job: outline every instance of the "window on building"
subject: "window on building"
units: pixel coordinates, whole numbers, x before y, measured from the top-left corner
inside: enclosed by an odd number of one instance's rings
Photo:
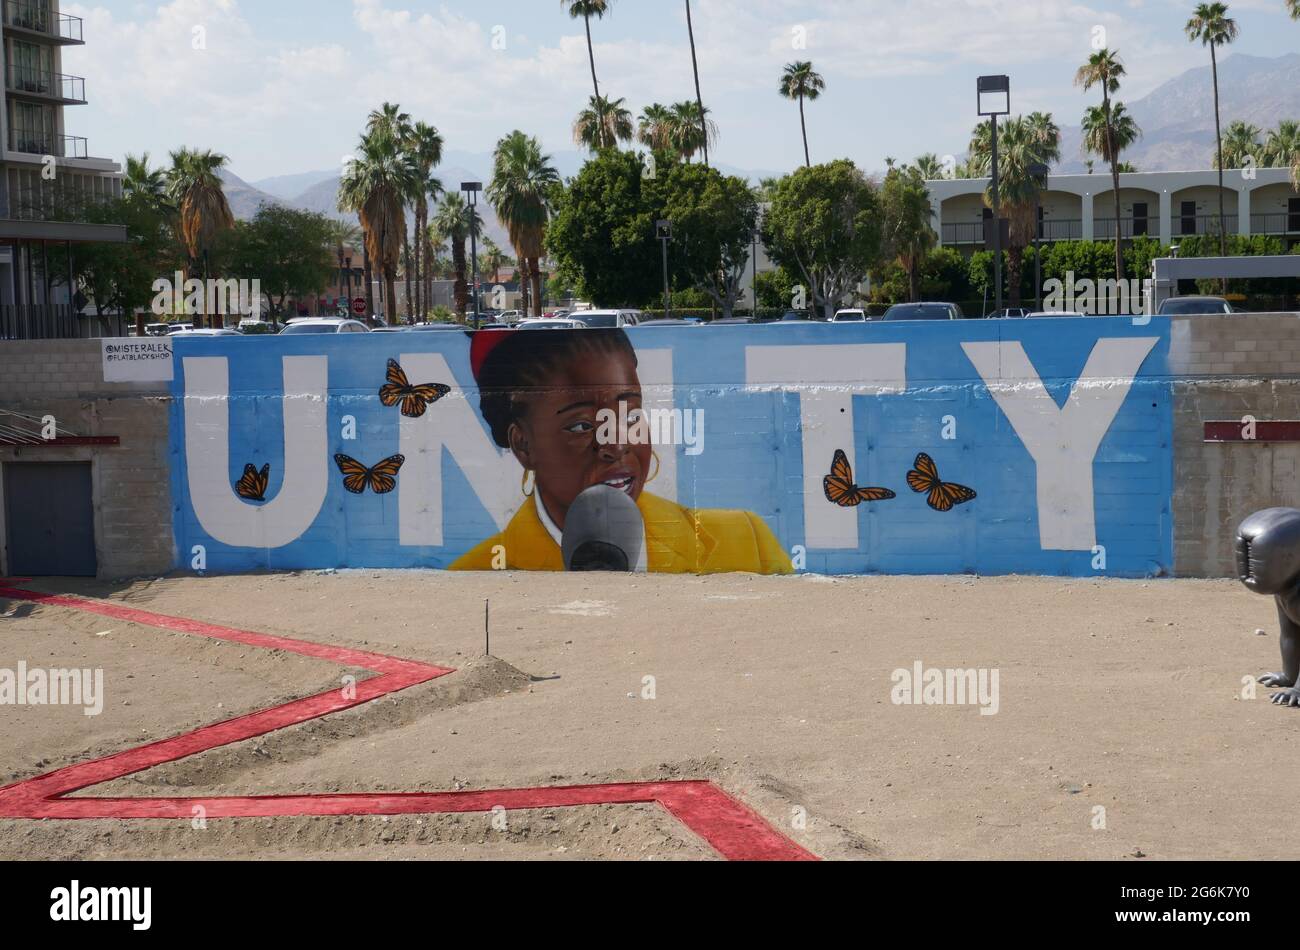
[[[1197,226],[1196,205],[1195,201],[1183,201],[1181,204],[1181,224],[1180,233],[1186,235],[1193,235],[1197,233]]]
[[[1143,236],[1149,234],[1149,214],[1148,203],[1142,202],[1135,202],[1133,206],[1133,236]]]
[[[1300,233],[1300,198],[1290,198],[1288,206],[1288,233]]]

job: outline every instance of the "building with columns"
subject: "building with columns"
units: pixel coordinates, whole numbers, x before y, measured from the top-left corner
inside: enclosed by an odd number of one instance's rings
[[[1116,226],[1124,239],[1147,235],[1166,245],[1175,244],[1182,236],[1218,234],[1218,174],[1216,170],[1169,172],[1125,173],[1120,175],[1121,219],[1115,220],[1112,180],[1108,170],[1100,169],[1094,174],[1050,176],[1040,212],[1040,239],[1045,242],[1066,241],[1114,240]],[[1294,189],[1287,169],[1226,170],[1224,180],[1225,229],[1229,234],[1266,235],[1281,238],[1289,249],[1300,242],[1300,194]],[[932,203],[933,223],[940,244],[969,252],[984,248],[984,219],[992,216],[983,199],[989,178],[927,181]]]

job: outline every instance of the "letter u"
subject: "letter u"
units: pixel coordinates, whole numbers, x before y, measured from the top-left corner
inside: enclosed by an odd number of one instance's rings
[[[283,357],[284,487],[271,502],[254,506],[237,497],[230,482],[229,362],[224,357],[184,358],[185,396],[183,403],[187,484],[192,507],[201,526],[213,540],[233,547],[278,548],[292,543],[310,527],[321,510],[328,488],[328,453],[327,424],[328,358],[324,356]]]

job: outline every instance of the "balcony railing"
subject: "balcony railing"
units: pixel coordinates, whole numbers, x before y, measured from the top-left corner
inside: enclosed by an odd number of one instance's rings
[[[77,338],[82,336],[80,322],[70,306],[64,305],[0,305],[0,341],[34,339],[60,339]]]
[[[6,76],[7,88],[12,92],[23,93],[68,103],[85,104],[86,100],[84,78],[34,68],[11,65]]]
[[[48,4],[21,0],[4,0],[3,13],[3,22],[5,26],[42,34],[54,39],[70,43],[83,43],[83,19],[66,14],[53,12]]]
[[[1146,236],[1159,237],[1160,224],[1158,218],[1147,217],[1143,218],[1120,218],[1120,234],[1122,239],[1132,239],[1136,237]],[[1094,220],[1094,239],[1099,240],[1113,240],[1116,232],[1115,219],[1111,218],[1098,218]]]
[[[1300,234],[1300,213],[1275,212],[1277,213],[1256,213],[1251,215],[1251,228],[1252,234],[1265,235],[1283,235]]]
[[[1175,215],[1172,222],[1173,236],[1216,235],[1220,233],[1220,218],[1216,213],[1206,215],[1191,215],[1187,216]],[[1224,213],[1222,232],[1229,235],[1236,235],[1240,232],[1238,213],[1234,210]]]
[[[9,150],[27,154],[65,158],[84,159],[88,157],[87,150],[88,139],[81,137],[50,134],[38,131],[12,127],[9,132]]]
[[[983,221],[948,223],[943,224],[943,244],[985,244],[985,226]],[[1039,239],[1046,242],[1082,240],[1082,221],[1075,219],[1053,219],[1040,221]]]

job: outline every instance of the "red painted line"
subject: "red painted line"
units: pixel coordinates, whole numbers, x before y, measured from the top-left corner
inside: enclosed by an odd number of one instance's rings
[[[1240,420],[1235,421],[1207,421],[1204,426],[1205,433],[1204,441],[1208,443],[1224,442],[1229,443],[1289,443],[1300,442],[1300,421],[1255,421],[1254,426],[1254,438],[1247,438],[1248,424]]]
[[[515,810],[618,804],[659,804],[728,860],[816,860],[815,856],[775,830],[756,813],[708,781],[656,782],[455,792],[170,798],[65,798],[72,793],[132,774],[347,709],[454,672],[449,669],[377,654],[193,621],[81,598],[0,586],[0,597],[90,612],[120,620],[262,648],[285,651],[372,671],[381,674],[354,684],[354,696],[340,688],[205,727],[0,788],[0,817],[26,819],[192,819],[200,807],[205,818],[337,816],[489,812],[498,807]]]

